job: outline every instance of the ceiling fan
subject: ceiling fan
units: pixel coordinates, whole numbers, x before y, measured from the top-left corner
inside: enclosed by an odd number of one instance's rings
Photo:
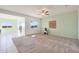
[[[45,8],[40,10],[39,11],[40,15],[44,15],[42,16],[46,15],[49,15],[49,11]]]

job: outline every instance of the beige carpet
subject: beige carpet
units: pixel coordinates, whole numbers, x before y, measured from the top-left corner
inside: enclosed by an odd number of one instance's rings
[[[23,53],[79,53],[79,49],[78,44],[79,46],[79,41],[77,39],[73,39],[62,37],[54,36],[50,36],[38,34],[38,35],[35,36],[37,37],[32,37],[31,35],[29,36],[17,38],[13,39],[13,41],[18,51],[18,52]]]

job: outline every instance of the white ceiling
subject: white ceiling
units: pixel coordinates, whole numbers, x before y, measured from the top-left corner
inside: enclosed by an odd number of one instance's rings
[[[44,8],[47,8],[49,10],[49,14],[52,15],[60,14],[61,13],[73,11],[78,9],[77,8],[79,7],[78,5],[0,5],[0,8],[7,10],[13,11],[21,13],[32,16],[37,17],[41,17],[43,16],[39,15],[39,11],[37,10],[40,10]]]

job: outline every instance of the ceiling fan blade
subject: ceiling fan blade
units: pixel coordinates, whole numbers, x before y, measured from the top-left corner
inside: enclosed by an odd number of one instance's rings
[[[45,15],[49,15],[48,10],[47,12],[46,10]]]
[[[48,11],[44,12],[47,13],[48,13]]]
[[[50,15],[48,13],[44,15]]]

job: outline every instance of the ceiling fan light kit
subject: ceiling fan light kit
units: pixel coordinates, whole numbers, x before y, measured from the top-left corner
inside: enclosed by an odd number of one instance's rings
[[[49,15],[49,11],[45,8],[44,8],[40,10],[40,15],[45,16],[45,15]]]

